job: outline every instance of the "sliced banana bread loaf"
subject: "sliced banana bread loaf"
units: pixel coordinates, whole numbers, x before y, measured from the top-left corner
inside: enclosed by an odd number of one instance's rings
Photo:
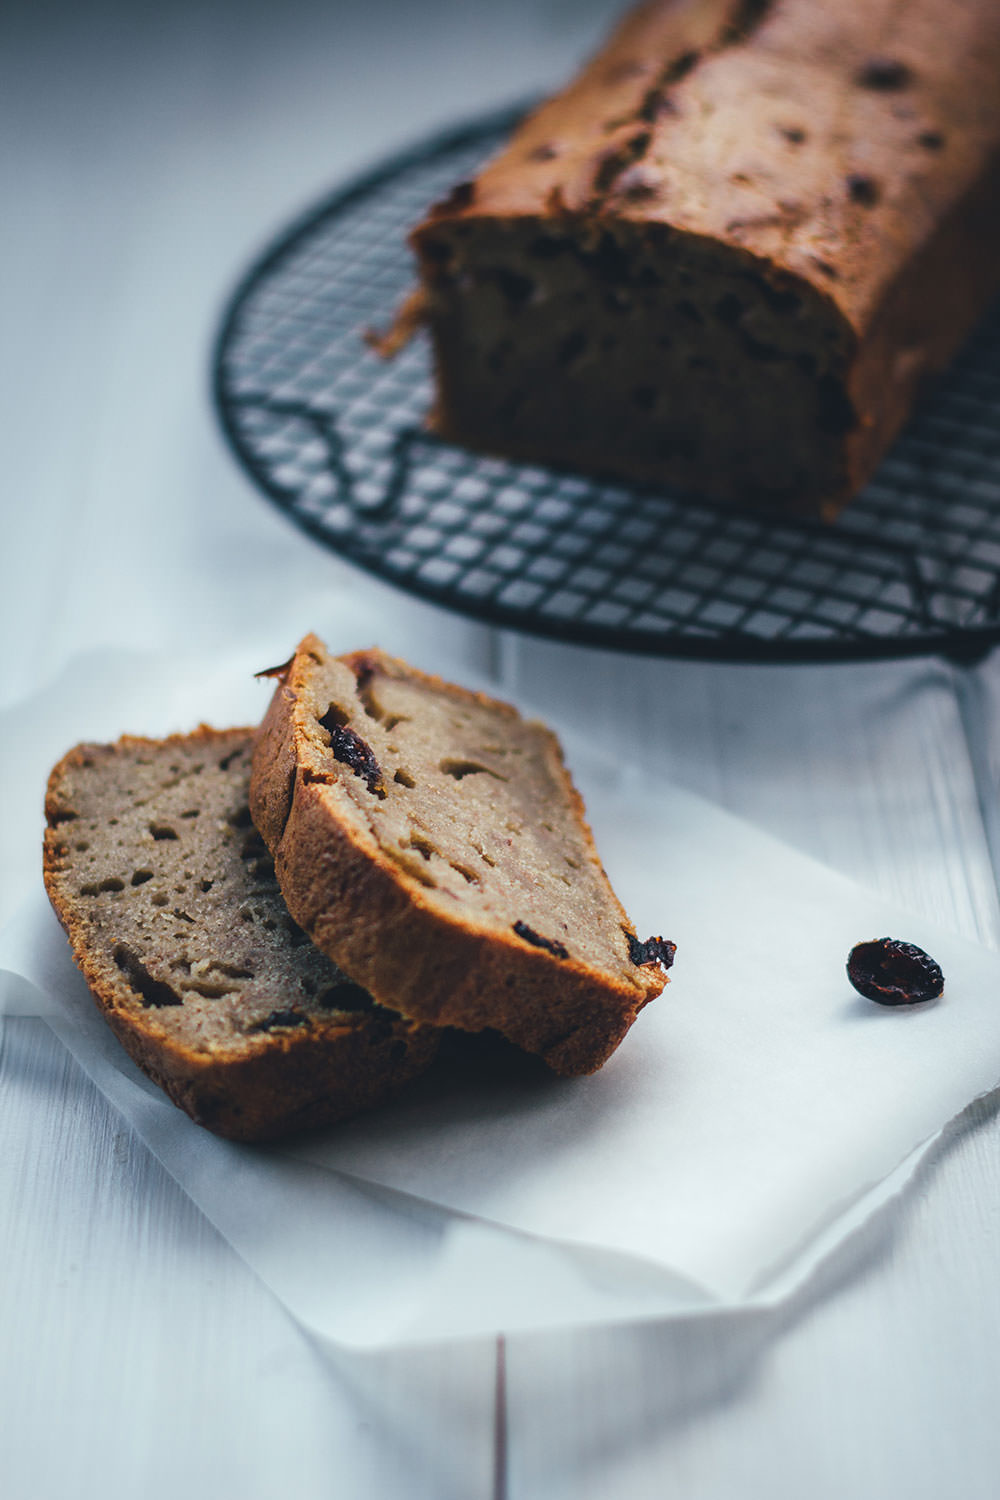
[[[650,0],[630,11],[607,44],[570,85],[530,116],[497,158],[433,209],[413,234],[436,361],[437,395],[432,425],[445,437],[492,452],[656,483],[668,481],[719,497],[791,512],[832,511],[864,483],[905,419],[924,376],[947,363],[1000,284],[1000,4],[989,0]]]
[[[202,729],[161,741],[125,738],[112,745],[81,745],[69,753],[50,774],[43,870],[48,893],[101,1012],[135,1062],[199,1123],[233,1139],[262,1140],[337,1120],[386,1096],[431,1062],[438,1034],[385,1011],[312,945],[285,909],[266,848],[253,827],[247,806],[252,731]]]
[[[385,1004],[416,1020],[474,1031],[494,1028],[565,1075],[594,1071],[616,1047],[642,1007],[662,990],[674,946],[657,938],[640,944],[606,877],[554,735],[504,703],[452,686],[372,649],[335,659],[310,635],[283,669],[255,746],[251,796],[253,819],[275,857],[277,876],[289,910],[317,945]]]

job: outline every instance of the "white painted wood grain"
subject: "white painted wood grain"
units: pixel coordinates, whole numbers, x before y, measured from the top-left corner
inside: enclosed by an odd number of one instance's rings
[[[358,594],[360,623],[431,666],[438,650],[488,669],[495,653],[506,682],[530,700],[753,819],[855,877],[990,944],[1000,940],[992,850],[999,851],[1000,677],[995,663],[966,678],[934,663],[771,670],[643,661],[491,636],[367,581],[319,552],[257,498],[223,451],[206,406],[206,351],[222,296],[257,244],[326,185],[422,131],[562,76],[590,44],[617,1],[429,0],[422,5],[213,0],[152,8],[99,0],[80,7],[22,0],[3,9],[0,92],[2,238],[0,399],[5,419],[5,545],[0,551],[3,701],[46,683],[81,646],[224,640],[291,596],[322,630],[325,596]],[[321,1359],[37,1024],[18,1020],[0,1032],[0,1488],[5,1497],[173,1495],[493,1497],[493,1351],[481,1347],[332,1367]],[[510,1342],[507,1354],[508,1500],[684,1495],[685,1500],[993,1497],[1000,1468],[996,1425],[1000,1131],[985,1107],[952,1136],[900,1208],[872,1226],[781,1314],[686,1327],[624,1329]],[[8,800],[23,794],[24,778],[0,776]]]
[[[1000,907],[980,815],[978,792],[953,668],[934,660],[824,666],[735,666],[641,659],[542,642],[523,643],[512,639],[504,654],[505,686],[585,732],[611,734],[623,752],[760,824],[858,881],[939,919],[968,936],[995,945],[1000,944]]]
[[[0,1170],[0,1354],[0,1489],[7,1500],[176,1495],[336,1497],[359,1500],[378,1495],[454,1500],[491,1495],[493,1467],[493,1343],[332,1363],[313,1348],[277,1303],[119,1120],[41,1021],[6,1020],[0,1033],[0,1117],[4,1122]]]
[[[959,1489],[982,1499],[995,1494],[999,1442],[992,1407],[1000,1366],[993,1334],[1000,1318],[1000,1167],[1000,1132],[994,1104],[971,1111],[901,1203],[837,1256],[814,1283],[780,1313],[697,1325],[566,1336],[563,1340],[511,1340],[508,1349],[511,1497],[651,1497],[674,1492],[694,1500],[736,1495],[779,1497],[935,1497]],[[635,661],[553,645],[507,643],[504,655],[507,684],[595,733],[610,733],[648,762],[872,886],[993,946],[999,938],[996,883],[980,811],[1000,762],[997,675],[986,668],[973,680],[936,661],[819,668],[746,668]],[[976,690],[978,717],[968,707]]]
[[[1000,1442],[995,1419],[998,1185],[995,1105],[981,1109],[978,1133],[956,1133],[920,1174],[903,1207],[872,1224],[802,1293],[779,1312],[676,1327],[568,1335],[562,1340],[515,1341],[507,1351],[511,1400],[511,1496],[650,1498],[669,1493],[709,1500],[725,1496],[875,1500],[902,1495],[920,1500],[958,1493],[984,1500],[995,1494]]]

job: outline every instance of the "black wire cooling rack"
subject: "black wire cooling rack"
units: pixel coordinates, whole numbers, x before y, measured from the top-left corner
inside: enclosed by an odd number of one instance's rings
[[[860,495],[834,525],[754,517],[668,490],[649,490],[478,456],[432,438],[422,426],[430,395],[428,348],[423,336],[387,363],[362,342],[365,329],[386,326],[414,276],[404,237],[426,208],[497,148],[521,112],[509,109],[398,156],[315,208],[280,238],[239,284],[223,320],[214,360],[215,399],[224,430],[238,458],[265,492],[295,523],[337,553],[403,589],[482,621],[532,634],[649,654],[757,661],[834,660],[938,652],[960,661],[974,661],[1000,640],[1000,316],[987,321]]]

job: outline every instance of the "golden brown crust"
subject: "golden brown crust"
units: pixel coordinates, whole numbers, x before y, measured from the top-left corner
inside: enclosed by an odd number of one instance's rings
[[[360,678],[371,670],[377,684],[393,677],[419,685],[421,692],[457,705],[478,705],[496,722],[498,735],[523,724],[514,708],[425,675],[374,650],[333,660],[313,635],[302,641],[285,682],[277,688],[256,740],[250,811],[272,854],[287,907],[317,945],[382,1001],[416,1021],[471,1030],[494,1028],[529,1051],[540,1053],[555,1071],[567,1074],[594,1071],[617,1046],[640,1009],[662,989],[665,977],[654,967],[628,966],[625,933],[635,933],[601,869],[579,797],[564,767],[557,740],[541,726],[532,726],[533,741],[545,759],[551,792],[575,821],[580,863],[599,871],[605,919],[615,928],[620,953],[600,964],[524,940],[516,931],[420,882],[420,870],[407,870],[364,818],[355,817],[337,781],[343,774],[316,730],[316,680],[326,666],[343,666]],[[359,712],[351,723],[375,734]]]
[[[569,86],[534,113],[495,160],[413,231],[439,374],[434,426],[446,436],[513,456],[573,464],[649,481],[674,480],[729,498],[754,499],[753,486],[789,509],[836,505],[860,487],[905,419],[924,376],[945,366],[1000,283],[1000,12],[992,0],[875,0],[826,6],[798,0],[653,0],[628,14],[607,45]],[[600,294],[574,312],[559,302],[559,288],[570,286],[581,256],[594,266]],[[753,424],[770,447],[810,437],[815,455],[782,465],[753,451]],[[752,394],[763,381],[784,417],[771,434]],[[701,383],[682,432],[669,425],[685,382]],[[670,441],[643,447],[642,433],[659,422]],[[714,430],[703,442],[696,429],[700,409],[710,410]],[[634,350],[632,385],[626,354],[619,363],[613,340]],[[532,248],[548,240],[544,263],[531,264]],[[496,309],[496,276],[512,295]],[[553,382],[566,387],[568,412],[552,393]],[[608,291],[618,304],[616,322],[601,300]],[[795,312],[770,316],[789,297]],[[547,367],[539,328],[550,338]]]
[[[281,985],[288,977],[311,986],[342,983],[345,978],[316,954],[296,946],[302,939],[266,939],[278,959],[270,980],[264,947],[264,972],[258,976],[257,1012],[295,1007],[294,1024],[241,1030],[240,1000],[232,1002],[233,1033],[220,1035],[182,1017],[183,1004],[152,1005],[113,957],[114,942],[124,935],[124,920],[95,919],[95,894],[87,894],[83,849],[109,837],[95,802],[96,795],[122,799],[119,826],[127,821],[129,787],[135,788],[134,760],[156,767],[179,755],[199,764],[199,781],[207,785],[201,810],[217,820],[221,806],[238,808],[246,793],[252,730],[218,731],[203,725],[196,732],[159,741],[127,736],[112,745],[79,745],[54,767],[47,786],[43,868],[46,889],[97,1006],[129,1056],[194,1120],[223,1136],[256,1142],[334,1122],[380,1101],[429,1064],[437,1048],[438,1036],[373,1007],[358,1015],[324,1010]],[[243,867],[246,856],[232,853],[228,864],[215,864],[204,884],[229,881],[229,894],[211,915],[240,929],[247,905],[271,928],[286,920],[280,898],[248,880]],[[183,899],[196,915],[191,940],[195,955],[215,954],[207,916],[190,890]],[[105,901],[135,903],[155,889],[156,878],[144,870],[141,886],[108,891]],[[165,973],[160,942],[149,942],[139,955],[147,972]],[[155,845],[145,851],[146,863],[155,868]],[[155,798],[145,804],[152,815],[159,804]],[[123,853],[135,854],[135,840]]]

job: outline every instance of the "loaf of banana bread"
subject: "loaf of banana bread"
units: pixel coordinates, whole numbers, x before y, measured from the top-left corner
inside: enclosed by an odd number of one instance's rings
[[[923,376],[945,366],[1000,284],[1000,3],[984,0],[653,0],[634,9],[578,78],[525,121],[501,155],[432,210],[412,234],[435,356],[437,389],[432,425],[442,436],[485,451],[651,483],[670,482],[711,496],[792,513],[832,513],[864,484],[908,414]]]

